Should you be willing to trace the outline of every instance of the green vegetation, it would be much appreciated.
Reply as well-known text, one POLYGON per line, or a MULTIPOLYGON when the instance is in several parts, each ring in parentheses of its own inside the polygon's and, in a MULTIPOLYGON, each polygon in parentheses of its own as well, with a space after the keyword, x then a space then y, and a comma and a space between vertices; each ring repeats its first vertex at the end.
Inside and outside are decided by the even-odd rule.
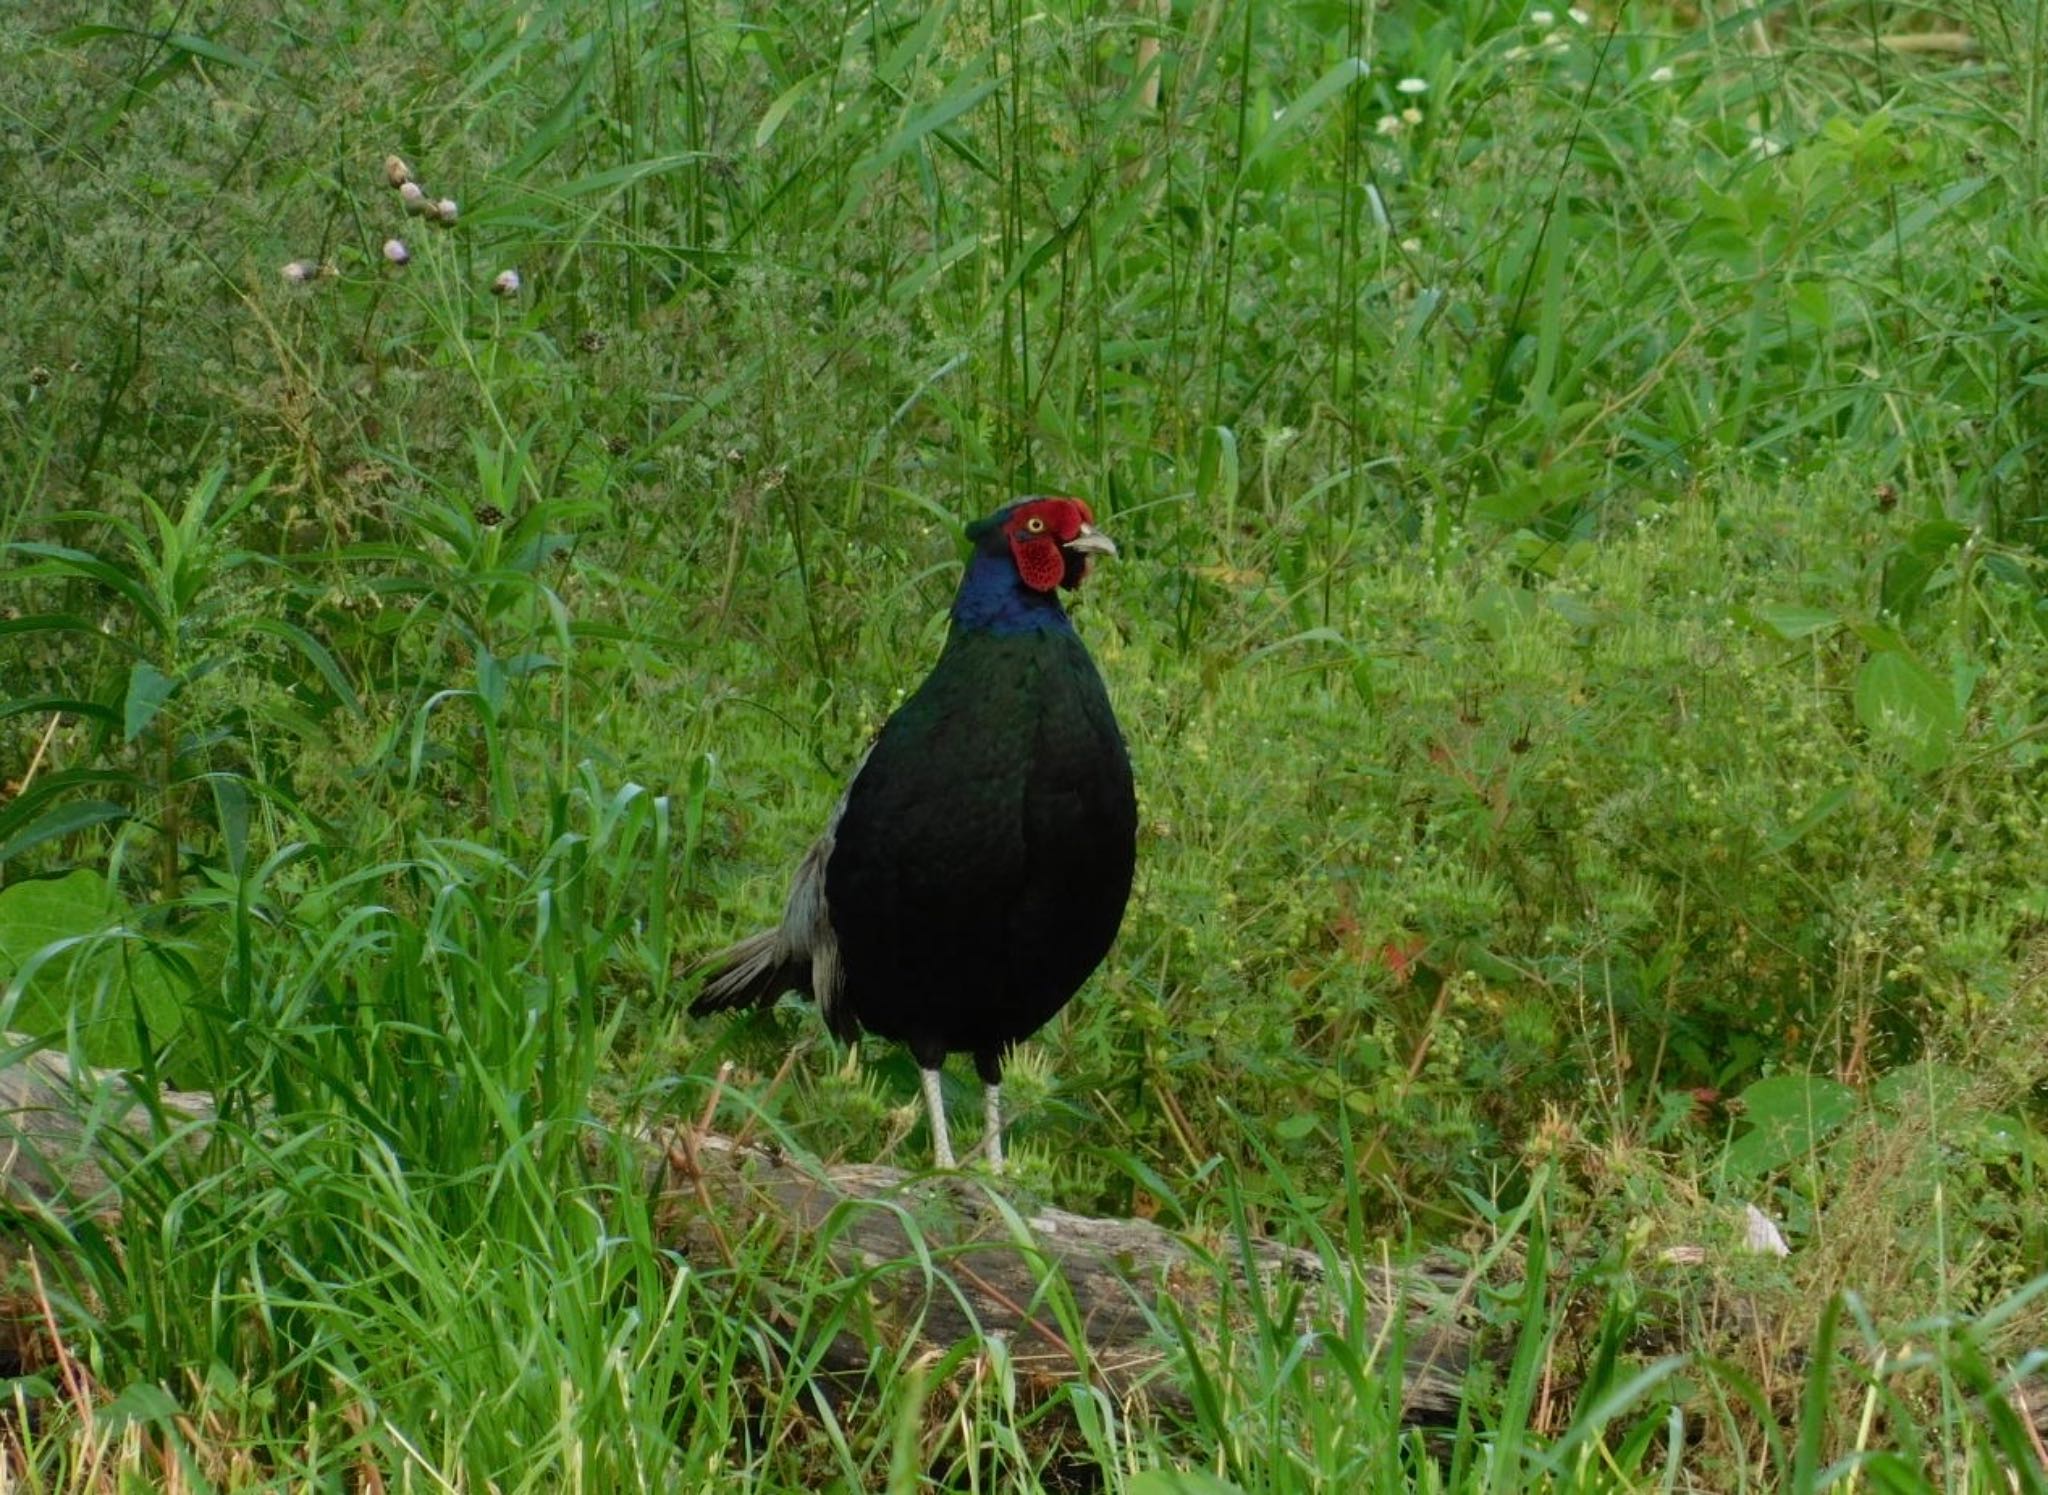
POLYGON ((2046 1489, 2048 1153, 2048 9, 2000 0, 1536 11, 1488 0, 819 6, 680 3, 113 5, 55 0, 0 27, 0 1027, 221 1103, 203 1147, 117 1150, 110 1215, 18 1208, 0 1458, 19 1489, 1103 1489, 1119 1491, 2046 1489), (1015 1190, 1077 1210, 1150 1216, 1212 1242, 1263 1230, 1342 1261, 1436 1250, 1463 1264, 1487 1347, 1455 1428, 1403 1435, 1389 1347, 1255 1293, 1224 1335, 1189 1324, 1184 1416, 1037 1385, 999 1350, 892 1366, 840 1404, 807 1390, 844 1292, 812 1248, 744 1238, 729 1265, 683 1262, 624 1160, 637 1125, 698 1114, 724 1061, 731 1117, 808 1154, 917 1164, 928 1155, 909 1060, 879 1044, 852 1061, 797 1007, 726 1026, 681 1020, 688 959, 758 925, 872 731, 937 653, 964 520, 1033 490, 1084 493, 1122 546, 1079 610, 1132 742, 1144 812, 1138 893, 1110 964, 1013 1070, 1015 1190), (394 152, 458 221, 409 217, 385 173, 394 152), (1743 1250, 1745 1205, 1783 1229, 1789 1257, 1743 1250))

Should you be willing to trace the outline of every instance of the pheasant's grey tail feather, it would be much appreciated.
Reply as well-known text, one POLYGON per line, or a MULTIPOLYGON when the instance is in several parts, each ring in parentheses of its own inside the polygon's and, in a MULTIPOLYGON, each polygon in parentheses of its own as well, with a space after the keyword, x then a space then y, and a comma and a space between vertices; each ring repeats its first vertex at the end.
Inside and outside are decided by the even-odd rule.
POLYGON ((746 938, 703 963, 714 972, 689 1009, 693 1016, 771 1003, 785 990, 806 988, 808 969, 779 959, 782 930, 769 928, 746 938))
POLYGON ((754 934, 703 962, 712 973, 689 1010, 693 1016, 771 1003, 785 990, 815 997, 829 1026, 839 1037, 851 1039, 858 1027, 840 1001, 844 979, 826 897, 826 868, 834 846, 834 833, 845 803, 843 796, 823 835, 810 848, 794 875, 780 925, 754 934))

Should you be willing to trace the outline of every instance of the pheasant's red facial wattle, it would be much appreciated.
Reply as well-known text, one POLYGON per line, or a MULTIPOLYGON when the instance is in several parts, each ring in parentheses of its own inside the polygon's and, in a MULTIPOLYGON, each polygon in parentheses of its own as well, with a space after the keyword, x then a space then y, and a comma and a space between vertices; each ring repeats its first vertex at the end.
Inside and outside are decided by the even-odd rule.
POLYGON ((1049 592, 1058 587, 1065 575, 1066 563, 1057 543, 1047 538, 1012 537, 1012 550, 1020 575, 1026 586, 1041 592, 1049 592))
POLYGON ((1071 556, 1062 548, 1094 523, 1091 510, 1079 499, 1051 498, 1020 504, 1004 526, 1019 575, 1026 586, 1038 592, 1051 592, 1063 585, 1076 586, 1086 570, 1087 557, 1071 556))

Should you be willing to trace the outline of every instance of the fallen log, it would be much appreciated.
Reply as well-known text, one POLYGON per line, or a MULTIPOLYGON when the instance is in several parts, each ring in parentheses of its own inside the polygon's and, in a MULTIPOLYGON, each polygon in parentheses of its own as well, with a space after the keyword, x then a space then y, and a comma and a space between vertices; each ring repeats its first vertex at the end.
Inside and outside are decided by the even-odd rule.
POLYGON ((976 1175, 918 1175, 878 1165, 822 1164, 680 1128, 658 1134, 648 1182, 661 1194, 665 1237, 686 1246, 695 1262, 731 1265, 737 1232, 769 1228, 783 1247, 824 1255, 856 1303, 860 1333, 842 1334, 830 1359, 831 1368, 856 1374, 909 1341, 940 1349, 985 1336, 1002 1336, 1012 1365, 1046 1384, 1085 1378, 1121 1400, 1140 1395, 1175 1408, 1187 1405, 1178 1377, 1182 1333, 1191 1329, 1200 1349, 1213 1346, 1225 1315, 1247 1323, 1253 1293, 1273 1305, 1288 1299, 1298 1333, 1326 1329, 1398 1353, 1407 1420, 1430 1424, 1452 1419, 1471 1350, 1471 1332, 1459 1317, 1467 1283, 1446 1265, 1333 1264, 1316 1252, 1262 1238, 1202 1240, 1140 1219, 1093 1217, 1048 1207, 1019 1208, 1006 1197, 1000 1179, 976 1175))
POLYGON ((211 1095, 166 1089, 147 1095, 127 1073, 72 1065, 62 1053, 12 1032, 0 1036, 0 1199, 17 1204, 38 1203, 66 1213, 108 1215, 118 1210, 118 1195, 107 1168, 114 1145, 202 1145, 215 1108, 211 1095))
MULTIPOLYGON (((875 1367, 1000 1338, 1017 1372, 1043 1388, 1082 1378, 1122 1401, 1185 1408, 1184 1353, 1213 1348, 1225 1326, 1252 1322, 1253 1294, 1264 1294, 1267 1320, 1282 1303, 1301 1333, 1327 1330, 1381 1349, 1380 1364, 1400 1363, 1403 1413, 1417 1424, 1452 1418, 1471 1347, 1460 1313, 1467 1284, 1446 1267, 1343 1262, 1272 1240, 1183 1235, 1144 1220, 1094 1217, 1012 1203, 999 1179, 969 1174, 916 1175, 880 1166, 823 1163, 690 1127, 669 1127, 619 1135, 594 1133, 585 1154, 595 1169, 624 1155, 654 1199, 659 1237, 707 1272, 736 1266, 734 1242, 745 1242, 752 1261, 785 1261, 814 1303, 822 1280, 838 1295, 837 1330, 814 1362, 843 1389, 875 1367)), ((119 1210, 118 1158, 142 1147, 202 1146, 214 1112, 210 1096, 186 1092, 145 1093, 129 1074, 72 1067, 62 1055, 9 1036, 10 1054, 0 1061, 0 1199, 68 1214, 110 1217, 119 1210)), ((772 1286, 754 1309, 775 1315, 772 1286)))

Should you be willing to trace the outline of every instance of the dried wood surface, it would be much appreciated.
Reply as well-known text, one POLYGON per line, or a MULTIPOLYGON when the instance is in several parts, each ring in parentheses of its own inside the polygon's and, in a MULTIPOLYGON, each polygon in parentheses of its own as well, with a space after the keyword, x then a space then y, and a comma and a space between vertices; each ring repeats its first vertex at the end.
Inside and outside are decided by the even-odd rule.
POLYGON ((660 1135, 649 1181, 663 1196, 666 1237, 684 1244, 707 1267, 729 1261, 743 1232, 772 1231, 769 1253, 827 1258, 849 1298, 849 1323, 830 1359, 836 1368, 856 1371, 908 1342, 942 1348, 979 1335, 1001 1334, 1018 1369, 1047 1383, 1085 1375, 1117 1397, 1140 1393, 1173 1405, 1185 1401, 1175 1375, 1181 1324, 1198 1347, 1215 1346, 1226 1314, 1244 1329, 1251 1291, 1263 1292, 1269 1307, 1290 1297, 1298 1331, 1327 1327, 1358 1341, 1400 1345, 1407 1415, 1428 1423, 1452 1417, 1472 1344, 1458 1316, 1462 1279, 1441 1266, 1341 1263, 1334 1275, 1323 1255, 1270 1240, 1198 1240, 1147 1221, 1014 1206, 997 1179, 974 1175, 931 1176, 873 1165, 816 1165, 712 1135, 697 1137, 680 1128, 660 1135))

